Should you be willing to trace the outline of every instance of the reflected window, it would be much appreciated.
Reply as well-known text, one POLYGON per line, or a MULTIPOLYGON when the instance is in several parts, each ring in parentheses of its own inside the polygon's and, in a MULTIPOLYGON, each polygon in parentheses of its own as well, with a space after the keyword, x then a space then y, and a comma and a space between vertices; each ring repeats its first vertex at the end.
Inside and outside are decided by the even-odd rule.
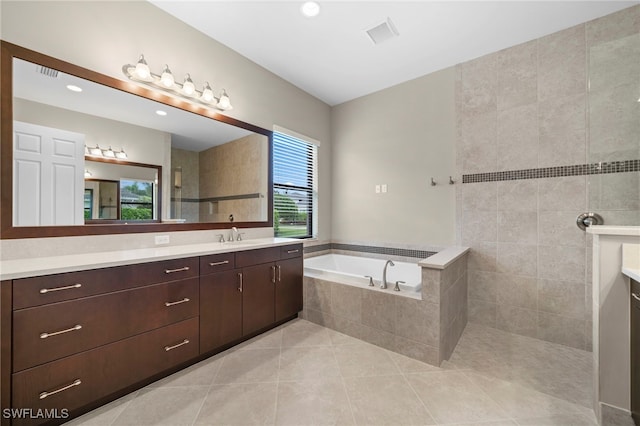
POLYGON ((274 132, 273 139, 273 175, 274 183, 273 187, 274 201, 274 232, 276 237, 305 238, 313 237, 315 233, 314 225, 314 218, 316 210, 316 192, 317 146, 301 139, 279 132, 274 132))
POLYGON ((120 181, 120 215, 122 220, 150 220, 154 219, 153 215, 154 195, 154 183, 149 181, 133 180, 123 180, 120 181))

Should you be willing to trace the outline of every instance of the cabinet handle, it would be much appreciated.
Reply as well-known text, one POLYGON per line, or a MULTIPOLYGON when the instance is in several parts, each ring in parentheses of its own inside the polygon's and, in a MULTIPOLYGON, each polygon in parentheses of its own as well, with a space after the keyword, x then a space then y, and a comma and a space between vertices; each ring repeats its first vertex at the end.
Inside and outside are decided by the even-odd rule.
POLYGON ((40 392, 39 399, 43 399, 47 398, 47 397, 69 389, 79 385, 82 383, 80 379, 75 379, 74 382, 68 385, 58 389, 51 391, 40 392))
POLYGON ((54 288, 44 288, 40 290, 40 293, 43 294, 50 292, 79 288, 83 285, 79 283, 75 283, 77 284, 72 285, 54 288))
POLYGON ((279 265, 277 265, 278 275, 278 282, 281 282, 281 266, 279 265))
POLYGON ((209 263, 209 266, 218 266, 222 265, 229 264, 229 260, 223 260, 225 261, 213 262, 209 263))
POLYGON ((271 266, 272 275, 271 279, 272 283, 276 284, 276 268, 275 266, 271 266))
POLYGON ((82 329, 82 325, 74 325, 76 326, 67 329, 49 333, 41 333, 39 338, 43 339, 57 335, 79 330, 82 329))
POLYGON ((179 347, 190 343, 191 342, 187 339, 184 339, 182 342, 172 346, 165 346, 164 348, 167 352, 171 350, 175 349, 179 347))
POLYGON ((185 298, 183 299, 178 301, 172 302, 165 302, 165 306, 168 307, 180 304, 187 302, 191 301, 190 300, 189 298, 185 298))
POLYGON ((637 300, 638 301, 640 301, 640 296, 637 296, 639 295, 635 293, 631 293, 633 298, 637 300))
POLYGON ((190 270, 190 267, 187 266, 185 267, 174 269, 165 269, 165 274, 169 274, 177 272, 181 272, 190 270))
POLYGON ((299 249, 295 249, 293 250, 287 250, 287 254, 289 254, 298 253, 299 251, 299 249))
POLYGON ((243 291, 243 275, 242 273, 238 273, 239 281, 239 287, 238 289, 241 294, 243 291))

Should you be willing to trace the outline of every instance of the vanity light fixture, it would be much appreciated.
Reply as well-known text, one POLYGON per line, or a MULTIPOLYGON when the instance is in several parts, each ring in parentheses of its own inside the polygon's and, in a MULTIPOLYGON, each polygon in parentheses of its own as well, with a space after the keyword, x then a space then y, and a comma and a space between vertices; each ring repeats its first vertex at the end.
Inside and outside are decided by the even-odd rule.
POLYGON ((84 173, 84 177, 87 178, 91 177, 92 175, 92 173, 87 169, 85 169, 84 173))
POLYGON ((167 116, 167 112, 162 110, 157 110, 156 113, 157 115, 162 116, 167 116))
POLYGON ((119 152, 115 152, 110 145, 108 149, 101 149, 98 145, 90 148, 85 145, 85 155, 115 159, 126 159, 129 158, 122 147, 119 152))
POLYGON ((233 109, 229 96, 223 88, 219 97, 215 97, 209 83, 205 81, 202 91, 197 90, 195 85, 189 74, 186 74, 183 83, 176 82, 174 77, 167 64, 160 75, 152 73, 143 55, 140 55, 138 62, 134 65, 128 64, 122 65, 123 72, 130 80, 147 85, 152 88, 159 89, 192 102, 219 109, 224 111, 233 109))

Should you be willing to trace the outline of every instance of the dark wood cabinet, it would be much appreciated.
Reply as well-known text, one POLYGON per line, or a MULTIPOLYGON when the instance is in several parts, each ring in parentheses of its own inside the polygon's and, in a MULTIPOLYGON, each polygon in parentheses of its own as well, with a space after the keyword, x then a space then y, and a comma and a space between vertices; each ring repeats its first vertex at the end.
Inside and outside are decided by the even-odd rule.
POLYGON ((267 263, 242 268, 243 284, 243 314, 242 329, 243 335, 248 335, 266 327, 275 322, 274 288, 275 274, 275 266, 271 263, 267 263))
POLYGON ((201 276, 200 281, 200 353, 206 353, 242 338, 242 303, 243 291, 240 272, 236 270, 232 270, 201 276))
MULTIPOLYGON (((19 279, 0 283, 0 322, 2 386, 0 390, 2 408, 59 410, 66 409, 75 416, 184 366, 195 362, 296 316, 302 308, 302 243, 236 252, 224 253, 19 279)), ((31 420, 0 418, 1 426, 48 423, 49 419, 40 418, 31 420)))
POLYGON ((303 260, 300 255, 299 257, 281 260, 276 263, 275 306, 275 321, 280 321, 290 317, 302 310, 303 304, 303 289, 302 285, 303 279, 303 260))
POLYGON ((631 351, 630 356, 631 378, 630 383, 631 409, 633 420, 636 425, 640 425, 640 283, 631 279, 630 325, 630 343, 631 351))

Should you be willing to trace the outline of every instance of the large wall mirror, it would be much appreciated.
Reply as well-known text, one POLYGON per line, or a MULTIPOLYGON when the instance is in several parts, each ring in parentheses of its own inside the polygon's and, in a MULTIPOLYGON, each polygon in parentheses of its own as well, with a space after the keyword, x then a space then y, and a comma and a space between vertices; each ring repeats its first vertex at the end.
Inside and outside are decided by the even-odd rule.
POLYGON ((131 83, 106 76, 6 42, 2 41, 1 168, 0 238, 17 238, 138 232, 151 232, 272 226, 272 199, 271 154, 272 132, 219 114, 211 110, 131 83))

